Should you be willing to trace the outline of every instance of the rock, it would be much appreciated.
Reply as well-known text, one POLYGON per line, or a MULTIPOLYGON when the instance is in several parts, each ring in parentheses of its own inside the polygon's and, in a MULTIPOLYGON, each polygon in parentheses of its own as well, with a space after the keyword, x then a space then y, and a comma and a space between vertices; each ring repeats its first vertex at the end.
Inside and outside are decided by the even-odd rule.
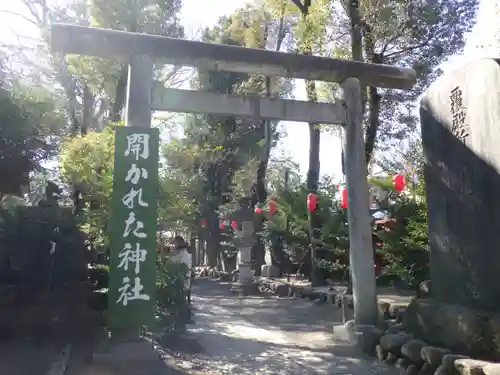
POLYGON ((383 335, 380 340, 380 344, 382 348, 390 352, 398 354, 400 353, 401 348, 404 344, 412 339, 412 336, 404 332, 399 332, 399 333, 383 335))
POLYGON ((458 359, 454 361, 454 365, 457 371, 462 375, 484 375, 483 368, 486 366, 491 364, 491 362, 481 361, 482 360, 466 359, 458 359))
POLYGON ((421 355, 421 351, 423 347, 427 345, 426 343, 421 340, 411 340, 402 345, 401 349, 401 353, 408 359, 413 363, 417 365, 421 365, 424 362, 421 355))
POLYGON ((421 356, 423 360, 429 364, 435 369, 441 364, 443 356, 447 354, 450 354, 450 350, 448 349, 430 346, 427 346, 422 348, 421 352, 421 356))
POLYGON ((399 358, 395 353, 389 352, 386 359, 382 362, 388 365, 394 365, 399 358))
POLYGON ((390 326, 388 321, 384 320, 379 320, 378 324, 377 322, 377 327, 386 333, 386 332, 389 327, 390 326))
POLYGON ((386 331, 387 334, 392 334, 399 333, 405 330, 405 325, 394 320, 390 321, 389 322, 389 326, 386 331))
POLYGON ((409 365, 411 364, 409 360, 404 358, 400 358, 396 361, 395 366, 395 367, 401 370, 406 370, 409 365))
POLYGON ((395 314, 395 319, 397 323, 403 323, 404 317, 404 315, 406 311, 406 309, 402 310, 397 310, 395 314))
POLYGON ((408 303, 394 303, 392 304, 391 304, 388 310, 389 313, 391 317, 396 318, 398 313, 402 313, 402 312, 406 311, 407 307, 408 307, 408 303))
MULTIPOLYGON (((483 353, 487 346, 490 358, 500 358, 500 313, 488 312, 460 305, 447 303, 430 299, 414 299, 404 315, 404 322, 408 331, 413 333, 421 339, 425 341, 438 343, 448 348, 460 348, 460 353, 466 354, 483 353), (478 341, 478 337, 483 338, 478 341)), ((436 293, 435 287, 432 293, 436 293)))
POLYGON ((354 327, 354 333, 356 344, 363 352, 367 354, 372 355, 377 345, 380 341, 380 339, 383 334, 382 330, 373 325, 358 325, 354 327))
POLYGON ((414 364, 410 364, 407 368, 406 370, 406 374, 409 375, 418 375, 419 371, 419 370, 418 366, 414 364))
POLYGON ((484 375, 500 375, 500 363, 492 363, 487 365, 483 368, 484 375))
POLYGON ((454 354, 445 354, 442 359, 441 365, 443 365, 449 373, 455 373, 456 369, 454 365, 455 360, 460 359, 469 359, 470 357, 464 355, 454 354))
POLYGON ((389 319, 390 317, 389 311, 390 305, 388 302, 379 301, 378 304, 379 315, 385 320, 389 319))
POLYGON ((422 365, 422 366, 419 372, 419 375, 433 375, 437 367, 433 366, 426 362, 422 365))
POLYGON ((450 372, 450 370, 446 369, 444 365, 439 365, 441 366, 438 366, 434 373, 434 375, 452 375, 456 372, 454 371, 450 372))
POLYGON ((383 361, 387 359, 388 352, 381 347, 380 345, 377 345, 375 349, 376 355, 379 361, 383 362, 383 361))
POLYGON ((275 286, 274 292, 279 296, 284 297, 288 296, 289 292, 289 290, 288 285, 284 284, 274 284, 275 286))

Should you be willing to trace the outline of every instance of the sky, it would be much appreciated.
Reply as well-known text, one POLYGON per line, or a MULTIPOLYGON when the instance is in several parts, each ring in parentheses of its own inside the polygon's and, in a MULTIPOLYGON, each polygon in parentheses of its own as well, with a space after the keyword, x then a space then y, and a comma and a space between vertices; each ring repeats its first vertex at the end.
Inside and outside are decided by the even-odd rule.
MULTIPOLYGON (((215 24, 220 16, 229 14, 249 1, 247 0, 184 0, 183 19, 188 32, 188 35, 202 26, 209 26, 215 24)), ((299 164, 300 170, 303 174, 307 174, 309 154, 309 132, 307 123, 285 122, 281 122, 281 130, 286 132, 286 136, 281 144, 277 148, 273 150, 273 155, 277 156, 281 154, 291 156, 293 160, 299 164)), ((324 132, 321 136, 320 153, 320 165, 321 175, 335 176, 337 179, 341 178, 341 144, 339 139, 324 132)), ((296 83, 296 89, 294 95, 296 100, 306 100, 304 83, 300 81, 296 83)))
MULTIPOLYGON (((185 27, 187 35, 193 35, 201 28, 215 24, 220 16, 226 15, 245 4, 249 0, 183 0, 182 21, 185 27)), ((281 123, 281 130, 287 134, 281 144, 273 151, 274 155, 284 154, 292 157, 300 166, 300 171, 306 174, 308 166, 308 155, 309 135, 307 123, 281 123)), ((484 37, 493 35, 491 30, 484 25, 493 25, 489 20, 494 10, 489 6, 498 5, 498 0, 481 0, 483 7, 478 17, 481 21, 468 39, 468 46, 465 50, 464 56, 453 56, 443 66, 443 70, 453 69, 469 60, 479 56, 473 47, 479 40, 487 44, 484 37)), ((321 175, 328 175, 334 177, 336 181, 341 179, 341 144, 339 139, 332 135, 322 133, 320 151, 321 175)), ((31 35, 36 35, 36 29, 26 21, 18 17, 0 12, 0 41, 5 42, 7 36, 12 41, 16 41, 14 34, 31 35)), ((8 2, 2 1, 0 8, 18 12, 24 12, 19 0, 8 2)), ((296 100, 305 100, 304 82, 297 81, 294 95, 296 100)), ((500 51, 491 51, 484 48, 481 53, 488 56, 500 56, 500 51)))

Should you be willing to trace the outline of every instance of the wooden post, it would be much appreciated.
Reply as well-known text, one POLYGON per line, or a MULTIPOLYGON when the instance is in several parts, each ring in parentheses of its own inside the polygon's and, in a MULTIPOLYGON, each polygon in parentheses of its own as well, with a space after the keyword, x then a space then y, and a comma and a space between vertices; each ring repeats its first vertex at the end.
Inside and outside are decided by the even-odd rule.
POLYGON ((362 121, 361 90, 359 79, 355 78, 347 78, 342 84, 347 112, 347 122, 345 128, 345 163, 348 197, 348 216, 350 247, 349 251, 354 303, 354 317, 356 324, 364 325, 369 324, 376 324, 378 320, 378 315, 373 253, 370 221, 367 178, 362 121))

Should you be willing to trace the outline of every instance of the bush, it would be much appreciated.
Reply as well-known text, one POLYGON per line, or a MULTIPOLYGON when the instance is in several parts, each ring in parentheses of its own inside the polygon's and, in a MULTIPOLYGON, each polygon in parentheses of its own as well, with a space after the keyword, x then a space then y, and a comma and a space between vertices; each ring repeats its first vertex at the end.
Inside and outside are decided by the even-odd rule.
POLYGON ((100 290, 108 288, 109 278, 109 266, 102 264, 94 264, 89 267, 89 279, 91 284, 92 290, 100 290))
POLYGON ((187 291, 184 287, 185 276, 188 270, 185 264, 173 262, 169 260, 159 259, 157 262, 157 279, 156 286, 157 292, 156 315, 156 320, 162 331, 183 330, 188 322, 190 312, 187 300, 187 291))
POLYGON ((427 231, 427 210, 425 204, 412 201, 402 201, 399 205, 392 207, 391 214, 396 220, 396 226, 390 230, 381 230, 378 234, 384 243, 381 250, 386 264, 383 271, 384 275, 391 275, 396 276, 413 288, 415 288, 423 281, 429 278, 429 247, 427 231))

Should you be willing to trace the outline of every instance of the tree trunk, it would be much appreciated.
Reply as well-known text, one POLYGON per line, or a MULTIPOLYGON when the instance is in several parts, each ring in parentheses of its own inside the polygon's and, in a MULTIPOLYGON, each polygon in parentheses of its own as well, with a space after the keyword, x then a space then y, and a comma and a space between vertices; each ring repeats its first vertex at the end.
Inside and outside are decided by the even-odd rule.
MULTIPOLYGON (((270 156, 272 140, 272 122, 265 120, 260 123, 264 128, 264 141, 265 141, 256 174, 256 182, 254 188, 252 204, 259 203, 260 206, 264 205, 267 199, 266 178, 268 164, 270 156)), ((265 263, 265 247, 260 234, 263 228, 264 221, 261 217, 254 219, 254 231, 255 243, 252 250, 254 257, 254 269, 256 277, 261 275, 261 268, 265 263)), ((280 19, 276 48, 276 52, 280 50, 284 37, 284 1, 280 19)), ((271 86, 271 78, 267 76, 265 79, 265 97, 272 97, 271 86)), ((269 35, 269 26, 266 22, 263 34, 261 48, 265 48, 269 35)))
POLYGON ((365 154, 367 168, 369 164, 370 164, 374 150, 380 121, 379 119, 380 109, 381 96, 379 95, 376 87, 368 87, 368 98, 369 112, 368 123, 366 127, 365 134, 365 154))
POLYGON ((214 236, 213 232, 208 234, 207 243, 207 249, 206 254, 207 266, 210 267, 217 267, 218 263, 218 261, 219 245, 218 236, 214 236))
MULTIPOLYGON (((318 125, 314 123, 309 123, 309 134, 310 138, 309 147, 309 165, 306 184, 308 192, 316 194, 318 189, 318 184, 320 172, 320 130, 318 125)), ((313 286, 317 286, 322 284, 322 280, 320 280, 317 266, 316 243, 321 227, 321 222, 317 213, 319 208, 318 206, 315 211, 309 214, 310 256, 311 265, 310 272, 310 279, 313 286)), ((317 101, 317 95, 315 81, 306 81, 306 89, 308 101, 314 102, 317 101)))
MULTIPOLYGON (((372 158, 376 142, 376 138, 380 122, 379 115, 380 117, 380 110, 381 96, 379 95, 377 87, 370 86, 367 93, 369 110, 368 121, 365 131, 365 153, 366 165, 368 166, 372 158)), ((382 58, 379 54, 375 53, 375 43, 373 39, 371 26, 365 23, 364 26, 364 42, 365 55, 369 62, 376 64, 382 64, 382 58)))
POLYGON ((83 136, 86 135, 92 124, 92 112, 94 97, 88 85, 84 83, 83 86, 83 105, 82 116, 81 133, 83 136))
MULTIPOLYGON (((317 193, 320 169, 320 130, 316 123, 309 123, 309 132, 310 136, 309 151, 309 167, 307 177, 307 188, 310 193, 317 193)), ((316 212, 310 213, 309 217, 310 247, 309 258, 311 262, 311 267, 310 280, 315 287, 322 282, 318 279, 318 275, 316 257, 316 240, 321 224, 317 215, 317 209, 316 212)), ((310 19, 308 21, 309 12, 311 4, 311 0, 304 0, 304 4, 299 0, 293 0, 293 3, 299 8, 305 29, 303 36, 303 40, 299 40, 299 51, 307 55, 312 55, 313 51, 312 46, 313 40, 308 40, 312 34, 308 32, 310 19)), ((306 81, 306 88, 307 100, 313 102, 317 102, 317 95, 316 86, 314 81, 306 81)))
POLYGON ((128 75, 128 66, 123 66, 118 80, 116 84, 115 99, 112 105, 111 109, 110 118, 112 122, 118 122, 122 120, 122 112, 125 105, 126 94, 128 75))

